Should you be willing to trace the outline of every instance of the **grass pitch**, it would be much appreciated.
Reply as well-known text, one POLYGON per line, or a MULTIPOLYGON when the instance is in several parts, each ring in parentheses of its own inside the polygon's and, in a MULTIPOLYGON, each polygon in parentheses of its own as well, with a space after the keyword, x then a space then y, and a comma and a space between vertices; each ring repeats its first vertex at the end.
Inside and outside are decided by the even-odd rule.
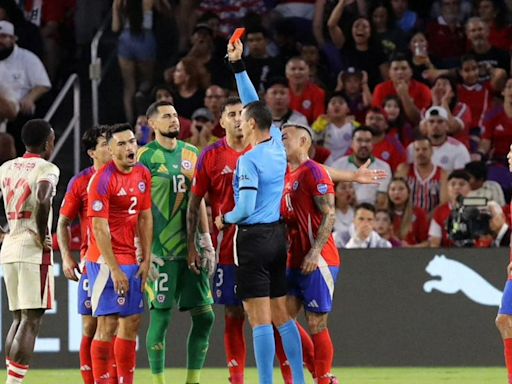
MULTIPOLYGON (((334 373, 339 379, 341 384, 499 384, 506 383, 506 368, 460 368, 455 368, 334 368, 334 373)), ((78 370, 30 370, 24 384, 53 384, 57 383, 74 384, 82 384, 81 377, 78 370)), ((228 384, 228 369, 215 368, 203 369, 202 378, 202 384, 228 384)), ((186 371, 182 369, 168 369, 166 372, 167 384, 185 384, 186 371)), ((137 369, 135 381, 138 384, 152 384, 149 369, 137 369)), ((246 384, 257 384, 257 372, 253 367, 246 371, 246 384)), ((274 380, 276 384, 283 382, 277 369, 274 374, 274 380)), ((307 376, 307 384, 313 383, 312 378, 307 376)), ((3 379, 4 376, 0 378, 0 383, 3 379)))

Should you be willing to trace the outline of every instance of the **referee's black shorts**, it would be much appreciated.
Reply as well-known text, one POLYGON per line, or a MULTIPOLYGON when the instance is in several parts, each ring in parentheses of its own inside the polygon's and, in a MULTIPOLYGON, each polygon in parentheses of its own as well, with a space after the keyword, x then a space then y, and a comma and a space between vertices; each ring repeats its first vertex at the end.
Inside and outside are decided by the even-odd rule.
POLYGON ((235 236, 235 260, 238 264, 236 275, 236 296, 241 300, 260 297, 268 297, 273 298, 285 296, 287 292, 286 275, 286 264, 287 254, 285 225, 281 221, 269 224, 239 225, 235 236))

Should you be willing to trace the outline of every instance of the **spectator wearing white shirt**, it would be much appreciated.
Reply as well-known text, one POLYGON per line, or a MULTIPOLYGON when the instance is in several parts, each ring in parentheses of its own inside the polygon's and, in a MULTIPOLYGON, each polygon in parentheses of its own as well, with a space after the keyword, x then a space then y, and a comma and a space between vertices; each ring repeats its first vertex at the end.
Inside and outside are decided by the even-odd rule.
POLYGON ((366 202, 381 208, 385 207, 387 203, 387 190, 391 177, 391 170, 389 164, 382 160, 372 156, 373 146, 372 142, 373 136, 371 129, 367 127, 363 126, 355 129, 352 134, 352 147, 353 154, 349 156, 345 156, 336 161, 332 164, 332 168, 348 171, 356 171, 369 160, 370 162, 368 169, 373 170, 384 170, 388 175, 378 184, 354 184, 354 188, 356 196, 356 200, 360 203, 366 202))
MULTIPOLYGON (((433 149, 433 155, 432 160, 433 164, 437 165, 449 172, 458 169, 463 169, 465 165, 470 161, 470 155, 465 145, 456 139, 448 136, 448 114, 445 108, 438 106, 433 106, 427 110, 425 114, 426 126, 426 134, 432 145, 433 149)), ((414 157, 414 148, 411 142, 407 148, 408 156, 408 162, 412 164, 414 157)))
POLYGON ((470 176, 470 182, 471 190, 467 196, 484 197, 489 201, 494 201, 501 207, 505 206, 505 199, 503 191, 499 183, 491 180, 487 180, 487 168, 484 162, 478 161, 473 161, 465 165, 465 170, 470 176))
POLYGON ((354 205, 356 204, 355 191, 352 182, 340 182, 336 185, 335 196, 335 222, 333 232, 334 238, 337 246, 341 248, 341 234, 348 231, 353 222, 354 216, 354 205))
POLYGON ((18 152, 20 153, 24 151, 24 147, 21 141, 21 128, 27 117, 31 116, 35 113, 36 103, 42 96, 50 90, 51 86, 50 80, 41 60, 33 53, 25 49, 19 47, 16 43, 16 37, 13 24, 3 19, 0 23, 0 77, 2 80, 2 85, 11 92, 19 107, 19 110, 16 121, 7 125, 7 131, 13 135, 15 139, 18 152))
POLYGON ((384 239, 374 230, 375 224, 375 219, 376 211, 373 205, 366 203, 360 203, 355 209, 354 226, 354 230, 353 234, 344 245, 344 248, 358 248, 362 249, 369 248, 391 248, 392 246, 390 242, 384 239))

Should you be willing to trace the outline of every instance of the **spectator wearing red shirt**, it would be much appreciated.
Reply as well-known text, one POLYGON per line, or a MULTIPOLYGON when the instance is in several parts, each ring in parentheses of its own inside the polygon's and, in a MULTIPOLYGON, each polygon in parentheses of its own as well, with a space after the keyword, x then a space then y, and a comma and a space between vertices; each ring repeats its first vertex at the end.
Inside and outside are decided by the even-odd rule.
POLYGON ((478 15, 489 27, 489 40, 492 45, 504 51, 509 51, 512 47, 512 27, 507 22, 508 9, 503 1, 493 0, 480 0, 476 2, 476 8, 478 15))
POLYGON ((413 127, 406 120, 402 105, 400 99, 396 96, 390 96, 386 98, 382 107, 386 114, 386 118, 388 125, 388 134, 397 138, 404 147, 410 144, 414 139, 415 132, 413 127))
POLYGON ((290 108, 299 112, 306 116, 309 124, 312 124, 316 118, 325 112, 325 91, 321 88, 310 81, 309 68, 306 62, 301 58, 296 57, 290 59, 286 66, 286 76, 289 82, 290 94, 290 108))
POLYGON ((429 229, 429 239, 430 247, 436 248, 439 247, 449 247, 453 245, 453 242, 449 239, 446 227, 447 222, 459 196, 466 196, 471 190, 469 181, 470 177, 464 170, 454 170, 448 177, 448 202, 437 207, 434 212, 429 229))
POLYGON ((381 106, 386 98, 390 96, 398 95, 402 103, 407 120, 414 125, 420 122, 420 111, 429 107, 432 102, 430 89, 427 86, 412 79, 412 70, 407 57, 402 54, 397 53, 391 59, 389 73, 390 80, 377 85, 374 91, 372 104, 377 107, 381 106))
POLYGON ((395 178, 391 180, 388 189, 388 205, 389 209, 392 214, 393 221, 394 233, 401 241, 402 247, 426 247, 429 245, 428 238, 428 228, 429 224, 426 212, 422 209, 413 205, 411 194, 407 181, 402 178, 395 178))
POLYGON ((373 107, 367 113, 365 121, 365 125, 371 128, 373 135, 373 155, 383 160, 389 164, 393 172, 395 172, 399 164, 406 162, 406 153, 404 148, 395 136, 386 133, 388 129, 388 125, 385 113, 381 108, 373 107))
MULTIPOLYGON (((455 83, 449 77, 443 76, 439 76, 435 81, 431 89, 432 99, 432 106, 441 106, 447 111, 448 117, 448 134, 454 137, 465 145, 469 150, 469 139, 470 127, 472 119, 471 112, 468 106, 457 99, 457 91, 455 83)), ((425 120, 424 119, 419 128, 424 136, 426 133, 425 120)))
POLYGON ((458 59, 465 51, 465 47, 466 40, 464 32, 464 27, 459 23, 460 4, 460 0, 440 0, 441 6, 441 14, 437 19, 432 21, 427 24, 426 33, 430 48, 430 52, 441 66, 445 68, 458 61, 458 59))
POLYGON ((488 112, 483 122, 484 132, 480 144, 479 151, 483 157, 486 155, 490 158, 503 164, 508 166, 507 157, 512 139, 512 77, 506 81, 505 89, 501 92, 504 97, 503 106, 500 106, 488 112))

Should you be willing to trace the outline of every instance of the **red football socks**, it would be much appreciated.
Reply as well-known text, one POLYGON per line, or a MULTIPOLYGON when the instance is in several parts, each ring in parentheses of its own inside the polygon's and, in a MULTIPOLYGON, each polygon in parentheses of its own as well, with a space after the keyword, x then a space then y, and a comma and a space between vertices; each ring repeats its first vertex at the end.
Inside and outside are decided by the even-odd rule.
POLYGON ((114 347, 115 354, 117 367, 117 376, 120 383, 127 384, 133 384, 134 380, 134 374, 136 363, 136 341, 128 340, 117 337, 114 347))
POLYGON ((508 384, 512 384, 512 338, 506 338, 508 339, 504 339, 504 349, 505 361, 508 373, 508 384))
POLYGON ((302 327, 298 321, 296 322, 300 335, 302 344, 303 354, 303 359, 306 367, 313 377, 316 378, 315 359, 315 350, 313 341, 309 333, 302 327))
POLYGON ((117 376, 117 369, 115 353, 114 349, 116 338, 116 336, 114 336, 111 343, 111 351, 109 363, 109 384, 118 384, 117 376))
POLYGON ((225 316, 224 340, 228 369, 229 367, 230 379, 232 384, 244 384, 244 374, 246 358, 246 349, 244 327, 244 323, 245 319, 239 317, 225 316))
POLYGON ((91 344, 91 355, 93 364, 92 366, 93 370, 94 382, 96 384, 109 384, 109 363, 111 351, 111 343, 97 340, 93 340, 91 344))
POLYGON ((80 369, 84 384, 94 384, 94 380, 92 368, 91 345, 93 338, 86 336, 82 336, 79 354, 80 360, 80 369))
POLYGON ((319 384, 330 384, 330 378, 325 376, 331 372, 334 353, 334 349, 333 346, 328 329, 326 329, 321 332, 312 335, 313 345, 314 343, 315 368, 316 376, 319 384))
POLYGON ((291 368, 289 364, 282 344, 282 340, 279 332, 275 326, 272 328, 274 329, 275 347, 276 353, 279 363, 281 371, 282 376, 285 384, 293 384, 293 378, 291 368))

